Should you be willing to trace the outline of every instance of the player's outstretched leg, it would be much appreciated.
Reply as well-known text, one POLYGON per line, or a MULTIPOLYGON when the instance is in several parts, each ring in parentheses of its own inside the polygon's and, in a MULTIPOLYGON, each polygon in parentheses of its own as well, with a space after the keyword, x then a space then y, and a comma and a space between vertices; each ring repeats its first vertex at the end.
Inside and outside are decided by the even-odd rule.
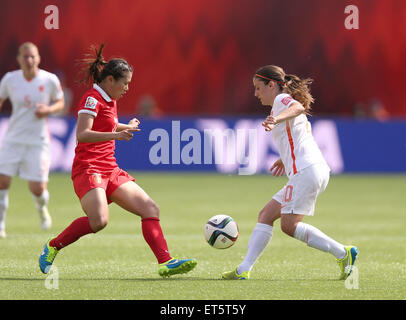
POLYGON ((156 217, 149 218, 142 218, 142 230, 144 238, 150 247, 156 257, 159 264, 158 268, 158 272, 160 276, 164 277, 168 277, 173 275, 178 274, 186 273, 190 271, 197 265, 197 261, 194 259, 180 259, 172 258, 169 253, 168 247, 160 225, 160 220, 156 217))
POLYGON ((353 266, 358 255, 358 251, 357 247, 353 246, 345 246, 346 253, 345 257, 341 259, 337 259, 337 262, 340 268, 341 273, 340 278, 340 280, 344 280, 348 278, 350 275, 352 271, 353 266))
POLYGON ((227 280, 249 280, 250 276, 251 270, 256 262, 264 251, 266 247, 272 238, 273 232, 273 226, 263 223, 258 222, 255 227, 251 235, 248 245, 248 249, 243 261, 235 270, 229 271, 222 274, 221 278, 227 280))
POLYGON ((173 275, 186 273, 192 270, 197 264, 197 263, 196 259, 179 259, 173 258, 166 262, 159 264, 158 272, 160 276, 165 277, 169 277, 173 275))
POLYGON ((90 233, 94 233, 94 232, 90 225, 88 217, 81 217, 76 219, 64 230, 57 236, 51 239, 46 243, 42 252, 40 256, 39 261, 40 268, 43 273, 48 273, 57 253, 63 248, 78 240, 81 237, 90 233))

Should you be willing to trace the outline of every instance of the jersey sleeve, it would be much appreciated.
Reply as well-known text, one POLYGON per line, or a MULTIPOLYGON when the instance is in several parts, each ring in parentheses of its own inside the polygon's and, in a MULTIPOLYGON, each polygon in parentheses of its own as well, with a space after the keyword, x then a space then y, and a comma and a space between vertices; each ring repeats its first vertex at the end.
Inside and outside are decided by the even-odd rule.
POLYGON ((9 76, 9 73, 6 73, 3 77, 0 82, 0 99, 4 100, 8 98, 9 94, 8 92, 8 88, 7 84, 9 76))
POLYGON ((96 117, 100 108, 101 104, 96 98, 90 95, 86 95, 88 96, 84 96, 79 105, 78 111, 78 115, 82 113, 90 114, 91 115, 95 117, 96 117))
POLYGON ((53 101, 62 99, 64 96, 62 88, 60 81, 57 76, 53 74, 50 79, 51 79, 52 87, 51 96, 51 100, 53 100, 53 101))
POLYGON ((296 101, 297 100, 293 99, 290 95, 285 95, 280 97, 280 102, 284 107, 289 108, 292 103, 296 101))
POLYGON ((296 101, 296 100, 292 98, 289 94, 279 94, 275 99, 274 106, 273 111, 274 109, 274 114, 275 116, 278 115, 285 110, 290 107, 290 105, 296 101))

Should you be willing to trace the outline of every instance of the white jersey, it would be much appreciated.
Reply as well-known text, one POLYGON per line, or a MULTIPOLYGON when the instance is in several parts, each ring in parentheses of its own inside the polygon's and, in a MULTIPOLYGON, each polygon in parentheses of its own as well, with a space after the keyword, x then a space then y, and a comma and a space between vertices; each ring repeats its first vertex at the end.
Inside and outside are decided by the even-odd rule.
MULTIPOLYGON (((321 152, 311 133, 311 125, 304 113, 292 119, 276 124, 273 130, 271 131, 272 137, 276 145, 282 161, 285 167, 286 174, 290 178, 301 170, 311 165, 321 163, 327 165, 321 152)), ((288 94, 283 93, 276 96, 274 102, 272 109, 272 113, 274 117, 280 114, 290 106, 295 100, 288 94)))
POLYGON ((48 144, 50 140, 47 121, 46 117, 40 119, 36 117, 34 112, 37 104, 40 103, 48 105, 52 102, 63 98, 63 92, 59 80, 57 76, 44 70, 40 69, 36 77, 29 81, 25 80, 22 69, 6 73, 0 83, 0 98, 3 99, 9 98, 12 105, 12 111, 7 131, 3 140, 4 142, 34 145, 48 144))

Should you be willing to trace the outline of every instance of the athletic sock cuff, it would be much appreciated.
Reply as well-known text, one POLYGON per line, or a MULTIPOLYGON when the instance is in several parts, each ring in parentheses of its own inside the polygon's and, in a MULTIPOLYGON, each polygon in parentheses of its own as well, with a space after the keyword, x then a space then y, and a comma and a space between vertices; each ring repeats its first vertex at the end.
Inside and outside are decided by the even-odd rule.
POLYGON ((268 233, 272 233, 273 231, 273 226, 267 224, 261 223, 258 222, 255 227, 256 230, 268 233))
POLYGON ((152 220, 159 221, 161 220, 157 217, 149 217, 141 219, 141 221, 147 221, 152 220))

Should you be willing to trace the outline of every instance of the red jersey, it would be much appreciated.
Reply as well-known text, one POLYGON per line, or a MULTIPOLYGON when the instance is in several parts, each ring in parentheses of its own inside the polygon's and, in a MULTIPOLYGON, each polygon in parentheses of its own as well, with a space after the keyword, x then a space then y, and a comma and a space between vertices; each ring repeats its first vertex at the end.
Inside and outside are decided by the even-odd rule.
MULTIPOLYGON (((78 142, 75 151, 75 156, 72 168, 72 177, 84 172, 100 174, 112 172, 118 166, 114 155, 115 149, 115 139, 110 141, 91 143, 84 143, 78 142)), ((79 104, 78 111, 78 115, 84 113, 92 115, 94 119, 92 130, 102 132, 115 132, 118 124, 116 101, 111 99, 103 89, 96 84, 94 84, 92 89, 86 92, 83 96, 79 104)))

